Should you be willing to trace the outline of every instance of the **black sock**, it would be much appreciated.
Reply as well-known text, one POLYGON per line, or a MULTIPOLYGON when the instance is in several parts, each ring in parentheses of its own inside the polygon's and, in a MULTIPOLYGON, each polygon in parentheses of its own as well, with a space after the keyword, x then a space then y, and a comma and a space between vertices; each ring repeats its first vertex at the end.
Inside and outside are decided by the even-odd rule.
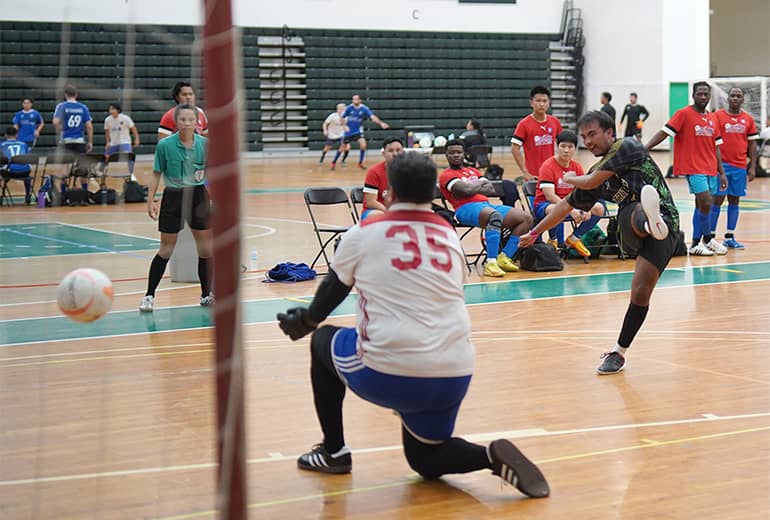
POLYGON ((471 443, 461 438, 451 438, 440 444, 430 444, 424 443, 415 438, 406 428, 402 426, 402 436, 404 451, 410 467, 426 479, 434 479, 446 474, 466 473, 483 469, 493 469, 487 453, 486 447, 471 443))
POLYGON ((708 244, 713 238, 713 234, 711 233, 707 233, 709 234, 703 234, 703 235, 702 239, 704 244, 708 244))
POLYGON ((323 151, 321 157, 319 161, 319 163, 323 163, 325 157, 327 153, 326 151, 323 151))
POLYGON ((693 239, 691 243, 692 245, 692 247, 697 247, 700 242, 700 239, 693 239))
POLYGON ((628 348, 641 327, 646 317, 649 307, 650 306, 640 306, 630 303, 627 309, 618 340, 618 345, 624 348, 628 348))
POLYGON ((344 163, 346 160, 349 154, 349 151, 345 151, 343 154, 342 162, 344 163))
POLYGON ((730 232, 728 232, 724 234, 725 239, 733 239, 734 237, 734 233, 730 232))
POLYGON ((198 274, 200 282, 202 294, 202 297, 205 297, 209 295, 211 291, 210 287, 211 273, 211 266, 213 262, 211 258, 198 258, 198 274))
POLYGON ((316 412, 324 436, 323 445, 327 452, 331 454, 338 452, 345 444, 344 439, 342 417, 342 405, 346 390, 345 384, 340 380, 333 366, 330 347, 332 339, 339 327, 323 326, 315 332, 311 340, 311 378, 316 412))
POLYGON ((169 259, 163 258, 156 254, 151 263, 149 273, 147 295, 153 296, 155 295, 155 291, 163 276, 169 259))

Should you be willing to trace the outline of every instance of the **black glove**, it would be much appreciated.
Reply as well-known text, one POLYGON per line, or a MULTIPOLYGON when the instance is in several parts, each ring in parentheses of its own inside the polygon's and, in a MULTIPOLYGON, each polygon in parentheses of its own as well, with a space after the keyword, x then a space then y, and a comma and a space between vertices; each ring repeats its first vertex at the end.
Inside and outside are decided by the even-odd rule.
POLYGON ((290 337, 293 342, 314 331, 319 324, 311 318, 308 308, 292 308, 283 313, 278 313, 277 318, 280 327, 283 332, 290 337))

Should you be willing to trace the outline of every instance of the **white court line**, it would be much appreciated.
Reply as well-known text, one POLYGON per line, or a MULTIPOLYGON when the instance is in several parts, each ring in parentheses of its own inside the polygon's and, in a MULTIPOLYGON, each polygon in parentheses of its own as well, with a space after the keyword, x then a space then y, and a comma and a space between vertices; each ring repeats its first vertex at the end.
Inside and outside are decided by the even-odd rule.
MULTIPOLYGON (((701 417, 688 419, 661 421, 581 428, 550 431, 542 429, 532 429, 477 433, 462 436, 467 440, 484 441, 499 438, 505 438, 514 439, 518 438, 549 437, 582 433, 601 432, 675 425, 725 421, 765 417, 770 416, 770 412, 727 416, 716 416, 712 414, 705 414, 701 417)), ((153 467, 111 471, 64 475, 0 481, 0 487, 84 480, 95 478, 120 477, 145 474, 175 472, 180 471, 215 468, 215 463, 206 463, 153 467)), ((246 460, 248 464, 255 464, 271 462, 295 460, 299 455, 282 455, 271 451, 267 457, 246 460)), ((352 454, 375 453, 389 451, 402 450, 402 444, 396 445, 356 449, 352 450, 352 454)))
MULTIPOLYGON (((57 300, 45 300, 41 301, 25 302, 0 304, 0 308, 5 307, 29 305, 36 305, 57 303, 57 300)), ((180 289, 184 289, 194 287, 199 287, 199 284, 187 284, 183 285, 164 288, 158 288, 155 292, 162 292, 180 289)), ((115 297, 122 296, 129 296, 139 294, 143 294, 147 291, 143 290, 135 291, 117 293, 114 294, 115 297)), ((24 318, 20 318, 17 320, 25 320, 47 318, 54 317, 56 316, 37 316, 39 317, 24 318)), ((0 322, 7 321, 17 321, 15 320, 0 320, 0 322)))
POLYGON ((150 240, 155 242, 159 242, 158 238, 151 237, 121 232, 113 231, 109 231, 85 225, 79 224, 81 225, 68 223, 59 222, 59 224, 94 231, 119 235, 146 240, 150 240))
MULTIPOLYGON (((642 330, 639 335, 650 334, 671 334, 702 335, 725 334, 724 329, 720 329, 711 331, 697 330, 642 330)), ((473 331, 472 335, 483 335, 521 333, 518 335, 525 335, 534 333, 543 334, 543 330, 526 330, 520 329, 514 330, 510 330, 484 331, 473 331)), ((576 329, 570 328, 570 332, 579 333, 617 333, 617 329, 576 329)), ((770 331, 736 331, 730 330, 730 335, 770 335, 770 331)))

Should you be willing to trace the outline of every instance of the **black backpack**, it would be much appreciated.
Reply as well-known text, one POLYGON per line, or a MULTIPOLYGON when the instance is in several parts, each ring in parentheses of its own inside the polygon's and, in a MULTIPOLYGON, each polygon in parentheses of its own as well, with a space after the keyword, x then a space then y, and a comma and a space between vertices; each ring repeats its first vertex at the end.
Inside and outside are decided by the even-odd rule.
POLYGON ((526 248, 519 248, 515 257, 519 262, 521 268, 527 270, 539 272, 550 271, 560 271, 564 269, 564 265, 556 250, 552 246, 542 242, 538 242, 526 248))
POLYGON ((148 187, 140 184, 137 181, 129 180, 124 183, 123 196, 125 203, 143 202, 147 202, 148 192, 148 187))
POLYGON ((88 205, 89 203, 90 195, 88 191, 84 189, 80 188, 70 188, 65 191, 62 196, 62 204, 72 206, 79 205, 88 205))
POLYGON ((106 188, 90 194, 91 201, 95 204, 106 204, 113 205, 117 203, 117 193, 115 189, 106 188))

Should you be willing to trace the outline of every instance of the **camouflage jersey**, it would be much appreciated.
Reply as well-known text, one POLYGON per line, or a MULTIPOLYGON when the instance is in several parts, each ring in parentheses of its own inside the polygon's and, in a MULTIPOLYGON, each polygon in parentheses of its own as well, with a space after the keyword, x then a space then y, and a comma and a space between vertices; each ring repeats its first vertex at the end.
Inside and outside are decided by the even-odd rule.
POLYGON ((679 231, 679 215, 670 191, 660 170, 643 145, 632 136, 613 143, 608 152, 601 160, 590 168, 588 175, 600 170, 611 171, 615 173, 601 185, 591 190, 583 190, 576 188, 567 196, 567 202, 573 207, 587 211, 600 199, 617 203, 620 208, 639 201, 642 187, 646 184, 653 186, 659 194, 661 214, 671 224, 672 231, 679 231))

